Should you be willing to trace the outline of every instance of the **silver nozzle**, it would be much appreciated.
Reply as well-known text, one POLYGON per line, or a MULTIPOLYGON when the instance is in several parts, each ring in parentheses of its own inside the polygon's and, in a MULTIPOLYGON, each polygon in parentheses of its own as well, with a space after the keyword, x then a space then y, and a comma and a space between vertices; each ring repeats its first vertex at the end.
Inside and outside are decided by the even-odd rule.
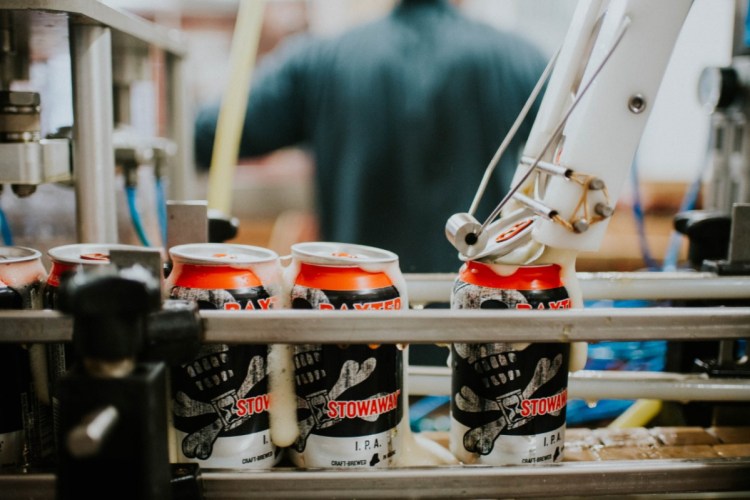
POLYGON ((481 224, 471 215, 467 213, 458 213, 450 217, 447 222, 445 228, 445 233, 448 240, 462 255, 470 256, 476 253, 476 249, 480 249, 484 247, 486 237, 481 230, 481 224))

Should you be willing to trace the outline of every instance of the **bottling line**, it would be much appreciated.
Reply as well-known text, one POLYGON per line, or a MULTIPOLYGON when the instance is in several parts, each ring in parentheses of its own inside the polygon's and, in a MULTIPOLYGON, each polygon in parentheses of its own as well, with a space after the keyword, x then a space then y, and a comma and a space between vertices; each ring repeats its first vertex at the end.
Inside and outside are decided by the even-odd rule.
MULTIPOLYGON (((699 225, 729 222, 724 252, 707 252, 697 237, 691 241, 691 254, 700 255, 697 269, 671 272, 577 273, 581 295, 588 300, 671 301, 671 307, 602 308, 554 310, 448 310, 423 306, 448 301, 457 276, 450 274, 405 274, 410 309, 385 314, 381 311, 243 311, 197 310, 188 304, 162 300, 162 254, 156 249, 113 248, 108 257, 119 268, 67 283, 59 310, 0 310, 0 346, 82 344, 93 359, 104 351, 120 349, 136 368, 110 386, 95 377, 71 377, 63 387, 59 411, 64 449, 57 464, 16 464, 0 469, 0 498, 65 498, 122 495, 122 491, 150 491, 142 498, 515 498, 650 495, 669 498, 740 497, 750 495, 750 441, 722 439, 722 429, 746 429, 750 394, 744 346, 750 327, 750 279, 747 275, 748 173, 744 144, 744 58, 738 54, 732 67, 706 71, 706 95, 715 105, 712 133, 717 135, 707 205, 713 212, 688 215, 683 230, 690 236, 699 225), (202 346, 229 344, 299 345, 313 339, 323 345, 375 344, 534 343, 556 344, 662 340, 677 346, 704 346, 702 371, 577 371, 569 373, 568 397, 593 403, 602 399, 702 403, 711 442, 682 456, 667 454, 668 441, 647 430, 639 453, 629 457, 606 451, 639 441, 636 431, 622 440, 566 441, 566 450, 589 453, 588 458, 541 465, 440 464, 370 469, 301 468, 285 465, 259 470, 205 469, 167 459, 167 430, 165 366, 184 363, 202 346), (76 408, 76 402, 98 410, 91 413, 76 408)), ((207 203, 191 200, 192 170, 181 35, 96 2, 81 0, 0 0, 3 87, 24 76, 24 62, 49 58, 54 51, 70 51, 74 115, 71 134, 41 139, 37 132, 38 94, 4 91, 6 121, 29 135, 1 142, 0 181, 23 196, 48 183, 71 182, 75 185, 77 239, 82 245, 121 243, 114 197, 116 165, 135 172, 145 162, 169 179, 169 200, 159 238, 163 248, 208 240, 207 203), (156 51, 165 60, 168 127, 164 137, 146 138, 129 135, 116 126, 127 121, 128 85, 145 58, 156 51)), ((692 1, 676 0, 656 9, 645 0, 580 1, 568 44, 560 51, 540 113, 517 174, 516 188, 501 202, 535 221, 513 235, 574 251, 597 248, 640 136, 676 37, 692 1), (586 133, 604 120, 602 114, 622 120, 619 138, 597 136, 595 148, 586 133), (633 59, 656 31, 660 37, 646 67, 633 71, 633 59), (556 142, 567 125, 564 151, 556 142), (583 183, 567 182, 579 174, 586 178, 583 183), (534 179, 531 172, 541 172, 550 179, 534 179), (581 197, 579 186, 596 193, 581 197)), ((448 239, 469 259, 518 249, 518 242, 489 238, 520 220, 492 215, 482 224, 471 209, 447 222, 448 239)), ((449 367, 407 367, 404 385, 412 396, 453 395, 449 367)))

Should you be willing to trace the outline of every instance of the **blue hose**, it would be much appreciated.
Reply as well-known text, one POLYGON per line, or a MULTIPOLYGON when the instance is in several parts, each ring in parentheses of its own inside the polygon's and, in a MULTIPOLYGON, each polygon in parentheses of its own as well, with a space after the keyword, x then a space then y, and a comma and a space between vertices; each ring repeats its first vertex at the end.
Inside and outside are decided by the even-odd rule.
POLYGON ((149 247, 150 243, 147 236, 142 223, 141 218, 136 206, 136 188, 134 187, 126 186, 125 188, 127 201, 130 215, 133 226, 142 245, 149 247))
POLYGON ((2 235, 4 245, 9 246, 13 246, 13 239, 12 232, 4 211, 0 207, 0 231, 2 235))
MULTIPOLYGON (((714 131, 711 127, 709 131, 704 160, 698 171, 696 176, 684 196, 679 209, 679 213, 694 209, 697 203, 705 171, 711 163, 711 154, 715 146, 715 136, 714 131)), ((676 271, 683 236, 675 230, 671 233, 663 263, 662 271, 676 271)))
POLYGON ((654 259, 649 249, 645 231, 645 219, 640 194, 640 186, 638 174, 638 163, 634 160, 631 172, 631 177, 633 193, 633 204, 632 209, 636 224, 637 232, 639 240, 639 244, 642 256, 648 270, 656 270, 660 267, 654 259))
MULTIPOLYGON (((683 236, 676 231, 672 231, 663 263, 662 271, 675 271, 677 268, 678 259, 683 236)), ((703 174, 703 169, 701 169, 698 175, 690 186, 683 199, 678 213, 694 209, 695 208, 700 190, 703 174)))
POLYGON ((163 247, 167 245, 167 210, 165 188, 161 178, 157 177, 156 182, 156 198, 157 212, 163 247))

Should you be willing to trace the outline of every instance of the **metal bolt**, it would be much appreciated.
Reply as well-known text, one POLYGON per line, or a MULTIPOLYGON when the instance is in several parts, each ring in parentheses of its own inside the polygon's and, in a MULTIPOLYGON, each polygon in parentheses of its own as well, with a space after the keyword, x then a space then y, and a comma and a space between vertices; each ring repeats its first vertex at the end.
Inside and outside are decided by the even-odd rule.
POLYGON ((640 114, 645 110, 646 106, 646 102, 645 97, 641 94, 636 94, 631 96, 628 102, 628 108, 632 113, 636 114, 640 114))
POLYGON ((605 182, 602 179, 598 178, 592 178, 589 183, 588 186, 590 190, 601 190, 605 188, 606 186, 605 182))
POLYGON ((604 203, 600 202, 594 206, 594 212, 599 215, 605 218, 612 216, 614 209, 604 203))
POLYGON ((86 415, 81 423, 72 429, 67 436, 67 448, 71 455, 77 458, 88 458, 98 454, 107 438, 118 424, 120 418, 120 414, 114 406, 111 405, 104 408, 99 409, 86 415))
POLYGON ((590 226, 589 222, 586 219, 582 218, 573 222, 572 225, 573 228, 576 233, 582 233, 588 230, 590 226))
POLYGON ((30 107, 35 108, 40 106, 40 94, 35 92, 15 91, 10 91, 6 90, 4 91, 0 91, 0 107, 4 108, 9 107, 30 107))
POLYGON ((37 188, 35 185, 17 184, 13 184, 11 187, 13 192, 16 196, 20 198, 24 198, 30 196, 35 192, 37 188))

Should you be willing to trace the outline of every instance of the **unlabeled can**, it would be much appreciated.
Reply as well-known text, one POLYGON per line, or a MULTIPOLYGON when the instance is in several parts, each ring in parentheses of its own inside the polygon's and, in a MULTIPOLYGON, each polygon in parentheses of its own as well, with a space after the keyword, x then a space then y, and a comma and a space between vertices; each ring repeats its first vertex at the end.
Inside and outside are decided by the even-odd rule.
MULTIPOLYGON (((40 346, 33 346, 27 349, 18 344, 0 343, 0 467, 23 465, 41 458, 43 448, 51 456, 53 449, 49 402, 42 402, 33 382, 31 367, 32 357, 36 368, 44 364, 44 351, 36 352, 40 346)), ((0 309, 41 309, 41 288, 47 273, 41 261, 41 253, 30 248, 1 246, 0 251, 0 309)), ((44 378, 43 372, 36 377, 44 378)))
MULTIPOLYGON (((172 370, 173 420, 177 442, 178 460, 197 462, 204 468, 269 468, 278 462, 282 451, 271 443, 269 429, 269 401, 267 355, 267 345, 245 344, 240 345, 210 344, 202 347, 196 359, 172 370)), ((174 247, 169 251, 174 266, 166 281, 169 298, 196 301, 200 309, 237 310, 264 310, 278 307, 281 295, 281 270, 278 255, 272 251, 254 246, 221 244, 189 244, 174 247)))
MULTIPOLYGON (((403 352, 397 345, 333 345, 307 344, 294 347, 295 382, 298 404, 297 418, 300 435, 290 450, 291 460, 299 467, 333 467, 340 468, 385 467, 393 464, 402 452, 402 439, 398 427, 404 415, 403 378, 403 352)), ((345 310, 398 310, 409 306, 396 254, 372 247, 334 243, 300 243, 292 247, 292 262, 286 271, 286 280, 291 286, 290 300, 292 309, 345 310)))
MULTIPOLYGON (((513 344, 509 343, 475 344, 455 343, 452 347, 452 388, 450 449, 461 462, 493 465, 550 463, 562 460, 564 444, 569 354, 569 343, 553 343, 513 344)), ((453 287, 451 298, 451 309, 500 309, 533 310, 569 309, 571 301, 561 279, 561 268, 557 265, 522 266, 509 273, 502 274, 509 268, 469 260, 461 269, 453 287)))

